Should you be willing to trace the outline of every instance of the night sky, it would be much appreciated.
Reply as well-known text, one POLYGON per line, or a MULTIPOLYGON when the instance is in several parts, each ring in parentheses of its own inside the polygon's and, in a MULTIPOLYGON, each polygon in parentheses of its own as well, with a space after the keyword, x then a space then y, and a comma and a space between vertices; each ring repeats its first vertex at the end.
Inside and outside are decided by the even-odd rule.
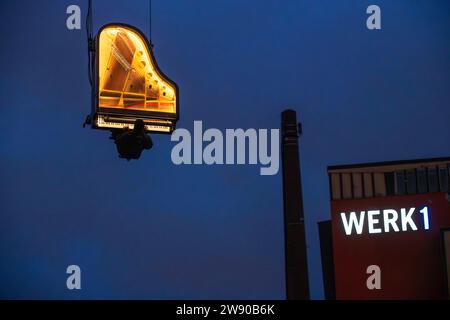
MULTIPOLYGON (((173 165, 170 156, 173 143, 167 135, 153 135, 154 147, 137 161, 120 160, 107 132, 81 127, 85 117, 90 111, 85 18, 87 1, 1 1, 0 112, 0 298, 77 299, 106 298, 121 299, 285 299, 281 170, 276 176, 259 176, 259 165, 173 165), (69 31, 66 27, 66 9, 71 3, 80 5, 83 17, 83 30, 69 31), (72 264, 80 265, 82 272, 82 291, 66 289, 66 267, 72 264)), ((153 0, 152 30, 155 55, 161 70, 179 85, 181 117, 177 127, 192 129, 194 120, 202 120, 204 128, 279 128, 281 111, 288 107, 295 109, 304 128, 301 144, 301 154, 311 293, 312 298, 321 299, 323 295, 317 222, 330 218, 327 165, 450 156, 450 1, 363 1, 197 0, 193 1, 153 0), (366 7, 371 4, 380 5, 382 13, 382 31, 369 31, 366 27, 366 7)), ((94 29, 111 22, 131 23, 148 35, 149 27, 148 1, 94 0, 94 29)))

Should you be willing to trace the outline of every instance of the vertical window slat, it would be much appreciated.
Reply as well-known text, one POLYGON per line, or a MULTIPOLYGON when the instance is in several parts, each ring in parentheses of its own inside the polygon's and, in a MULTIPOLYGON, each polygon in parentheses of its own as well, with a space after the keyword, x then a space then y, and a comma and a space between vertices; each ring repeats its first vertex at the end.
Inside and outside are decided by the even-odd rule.
POLYGON ((363 174, 364 182, 365 197, 373 197, 372 179, 372 177, 371 173, 365 173, 363 174))
POLYGON ((363 197, 363 193, 362 180, 361 173, 353 173, 352 177, 353 185, 353 194, 354 198, 361 198, 363 197))
POLYGON ((335 173, 332 173, 331 176, 331 182, 332 194, 332 198, 333 200, 337 200, 341 199, 341 190, 340 175, 335 173))
POLYGON ((343 173, 342 175, 341 173, 342 185, 342 194, 344 199, 352 199, 352 187, 351 174, 347 173, 343 173))
POLYGON ((374 173, 374 180, 375 192, 375 196, 386 196, 386 185, 384 175, 384 173, 374 173))

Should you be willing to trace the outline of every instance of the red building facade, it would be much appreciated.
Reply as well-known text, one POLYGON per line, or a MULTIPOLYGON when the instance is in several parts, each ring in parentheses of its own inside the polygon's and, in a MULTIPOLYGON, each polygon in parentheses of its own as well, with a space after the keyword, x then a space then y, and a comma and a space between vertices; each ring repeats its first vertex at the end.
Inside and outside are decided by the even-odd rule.
POLYGON ((447 267, 445 259, 445 246, 442 240, 442 232, 450 227, 450 215, 449 178, 450 158, 331 167, 327 168, 330 178, 332 250, 336 299, 448 299, 447 267))

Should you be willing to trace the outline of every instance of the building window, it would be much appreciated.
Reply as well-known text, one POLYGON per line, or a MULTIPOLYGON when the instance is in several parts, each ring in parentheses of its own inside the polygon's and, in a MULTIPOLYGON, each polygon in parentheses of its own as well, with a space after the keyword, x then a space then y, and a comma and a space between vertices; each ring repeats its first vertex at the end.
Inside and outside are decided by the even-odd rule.
POLYGON ((438 192, 439 190, 439 183, 438 179, 437 168, 428 168, 428 192, 432 193, 433 192, 438 192))
POLYGON ((407 194, 416 194, 417 192, 417 184, 415 170, 407 170, 406 173, 406 180, 407 194))
POLYGON ((388 196, 395 195, 395 177, 394 172, 388 172, 383 175, 385 175, 386 193, 388 196))
POLYGON ((421 168, 420 168, 416 170, 417 178, 417 183, 418 193, 427 193, 428 191, 427 173, 425 169, 421 168))
POLYGON ((406 191, 405 174, 403 171, 399 171, 395 173, 395 190, 397 195, 402 195, 406 194, 406 191))
POLYGON ((356 199, 378 197, 383 197, 395 195, 405 195, 422 194, 440 192, 450 192, 450 164, 442 164, 432 167, 421 165, 416 168, 387 172, 351 172, 347 171, 343 173, 330 173, 331 198, 334 200, 345 199, 356 199))
POLYGON ((449 176, 448 171, 446 167, 440 167, 439 170, 439 175, 440 191, 443 192, 449 192, 449 176))

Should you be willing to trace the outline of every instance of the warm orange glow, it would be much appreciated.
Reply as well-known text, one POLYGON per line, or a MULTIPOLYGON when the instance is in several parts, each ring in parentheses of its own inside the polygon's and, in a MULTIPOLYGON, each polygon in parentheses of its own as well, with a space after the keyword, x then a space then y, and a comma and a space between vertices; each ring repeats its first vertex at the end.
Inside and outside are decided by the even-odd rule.
POLYGON ((98 71, 99 81, 98 96, 100 108, 113 108, 150 111, 155 112, 176 113, 176 90, 157 70, 150 55, 151 54, 144 39, 136 32, 123 26, 110 26, 102 30, 99 36, 98 71))

